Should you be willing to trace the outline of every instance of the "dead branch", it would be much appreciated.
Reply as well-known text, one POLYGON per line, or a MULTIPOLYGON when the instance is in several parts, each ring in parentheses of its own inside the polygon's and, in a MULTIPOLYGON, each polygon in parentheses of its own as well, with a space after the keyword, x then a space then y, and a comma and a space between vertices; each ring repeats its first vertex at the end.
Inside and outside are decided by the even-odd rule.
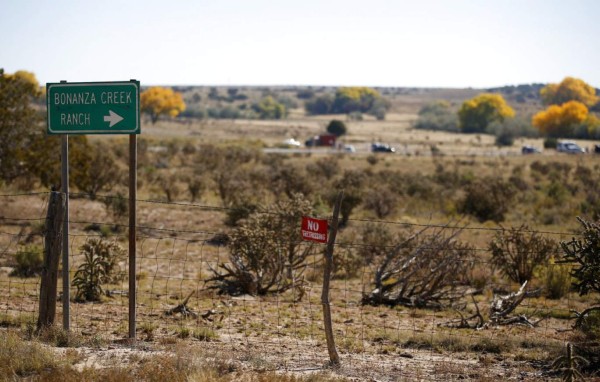
POLYGON ((175 307, 166 311, 165 314, 167 316, 171 316, 180 313, 183 318, 187 318, 190 317, 194 318, 198 318, 198 314, 196 313, 188 307, 187 308, 187 304, 192 295, 196 292, 192 291, 182 302, 175 307))
POLYGON ((484 325, 484 327, 493 326, 503 326, 516 324, 521 325, 525 325, 531 327, 535 327, 546 318, 544 318, 534 321, 529 320, 525 315, 519 315, 512 317, 508 317, 521 303, 525 298, 536 294, 527 291, 525 289, 528 282, 526 280, 517 292, 504 296, 494 295, 490 308, 490 321, 484 325))
POLYGON ((516 293, 511 293, 505 296, 495 294, 490 305, 490 310, 489 321, 486 322, 481 314, 477 304, 474 298, 472 299, 476 309, 476 313, 466 319, 461 312, 457 311, 460 316, 460 319, 447 322, 441 325, 453 328, 461 329, 464 328, 481 330, 493 326, 524 325, 530 327, 535 327, 546 318, 542 318, 532 321, 524 315, 509 316, 521 303, 525 298, 531 295, 525 288, 527 284, 527 280, 516 293), (477 319, 476 323, 471 321, 477 319))
POLYGON ((483 317, 480 312, 478 305, 473 295, 471 296, 472 300, 476 310, 475 314, 467 318, 458 310, 454 310, 460 315, 460 320, 453 320, 443 324, 439 324, 438 326, 443 326, 451 328, 460 329, 478 329, 484 326, 485 322, 483 317), (474 319, 478 320, 474 323, 469 322, 474 319))
POLYGON ((518 292, 509 294, 510 295, 504 296, 494 295, 492 302, 490 306, 490 321, 494 322, 503 319, 515 309, 524 299, 526 297, 525 288, 527 284, 527 281, 525 281, 520 288, 518 292))
POLYGON ((586 319, 589 314, 595 311, 600 311, 600 306, 596 306, 585 309, 583 312, 579 312, 574 310, 570 310, 575 316, 576 321, 575 322, 573 326, 573 329, 581 329, 586 319))
POLYGON ((213 309, 209 309, 211 310, 207 310, 205 313, 201 314, 200 315, 201 318, 207 321, 213 322, 215 320, 210 316, 216 315, 220 315, 219 317, 219 321, 222 321, 224 316, 223 317, 223 312, 217 311, 213 309))
POLYGON ((400 305, 414 307, 440 309, 446 306, 453 306, 454 302, 468 294, 468 289, 461 277, 472 264, 472 248, 465 244, 460 243, 456 238, 463 229, 455 227, 446 235, 448 225, 441 228, 435 229, 428 236, 425 231, 429 227, 402 239, 380 259, 374 278, 374 288, 370 293, 363 295, 362 303, 372 305, 386 305, 391 306, 400 305))

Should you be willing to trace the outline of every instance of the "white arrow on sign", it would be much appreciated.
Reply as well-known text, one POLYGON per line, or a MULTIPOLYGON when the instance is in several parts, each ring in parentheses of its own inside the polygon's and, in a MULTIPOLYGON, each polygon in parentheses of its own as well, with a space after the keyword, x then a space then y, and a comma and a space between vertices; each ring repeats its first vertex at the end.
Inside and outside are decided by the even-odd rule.
POLYGON ((104 117, 104 122, 109 122, 109 127, 112 127, 124 119, 122 117, 111 110, 109 110, 109 115, 105 116, 104 117))

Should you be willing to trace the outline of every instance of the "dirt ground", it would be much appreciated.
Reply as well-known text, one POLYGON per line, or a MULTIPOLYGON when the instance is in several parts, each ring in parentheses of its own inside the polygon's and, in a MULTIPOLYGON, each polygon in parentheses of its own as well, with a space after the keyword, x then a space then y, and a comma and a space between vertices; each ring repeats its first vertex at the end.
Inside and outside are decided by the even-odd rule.
MULTIPOLYGON (((99 346, 77 348, 81 358, 76 367, 101 367, 166 352, 171 355, 173 345, 189 347, 190 351, 225 356, 241 368, 254 371, 271 370, 301 374, 327 369, 328 356, 324 333, 320 298, 322 263, 318 258, 304 273, 309 283, 300 302, 292 292, 264 297, 219 295, 207 282, 218 263, 227 260, 227 249, 210 243, 214 222, 222 218, 219 211, 200 211, 177 205, 140 204, 140 226, 138 247, 137 344, 127 346, 128 318, 127 280, 105 286, 106 297, 99 303, 71 303, 71 323, 73 332, 90 341, 98 341, 99 346), (165 314, 191 294, 188 306, 198 317, 165 314)), ((405 380, 549 380, 553 376, 544 364, 561 351, 569 337, 568 308, 580 308, 584 302, 573 296, 566 300, 555 302, 541 298, 525 300, 517 313, 546 319, 534 328, 519 326, 501 327, 482 330, 447 328, 445 324, 460 317, 456 312, 401 308, 364 306, 359 303, 364 290, 369 290, 372 271, 367 263, 355 279, 333 279, 331 297, 335 338, 342 364, 332 373, 358 380, 388 381, 405 380)), ((40 243, 39 224, 45 215, 46 194, 4 197, 0 243, 0 311, 5 329, 16 330, 35 320, 39 287, 38 278, 21 278, 9 276, 14 263, 11 256, 23 242, 40 243), (17 215, 31 220, 9 220, 17 215)), ((72 199, 71 268, 72 275, 81 261, 78 249, 87 238, 98 234, 84 229, 89 223, 106 221, 107 217, 102 204, 84 199, 72 199)), ((477 296, 482 311, 486 311, 491 295, 477 296)), ((111 238, 126 247, 125 232, 117 232, 111 238)), ((126 272, 128 262, 123 258, 118 267, 126 272)), ((59 307, 56 318, 59 323, 62 311, 59 307)))

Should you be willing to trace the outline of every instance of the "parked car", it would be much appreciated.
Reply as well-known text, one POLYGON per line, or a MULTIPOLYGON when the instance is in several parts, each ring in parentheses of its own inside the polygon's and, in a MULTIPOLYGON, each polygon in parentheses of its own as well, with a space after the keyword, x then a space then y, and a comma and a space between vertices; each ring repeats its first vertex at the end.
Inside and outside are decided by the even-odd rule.
POLYGON ((373 143, 371 147, 371 151, 374 152, 382 152, 393 153, 396 151, 395 148, 385 144, 377 143, 373 143))
POLYGON ((522 154, 526 155, 527 154, 540 154, 541 152, 542 151, 533 146, 529 145, 524 145, 522 148, 522 154))
POLYGON ((283 146, 293 148, 297 148, 301 146, 301 143, 295 139, 291 138, 283 141, 282 144, 283 146))
POLYGON ((560 152, 575 154, 583 153, 587 152, 585 150, 575 143, 570 141, 561 141, 557 143, 557 151, 560 152))
POLYGON ((343 146, 343 150, 348 153, 355 153, 356 151, 355 147, 353 145, 349 145, 347 144, 343 146))
POLYGON ((324 146, 333 147, 335 146, 337 137, 335 135, 331 134, 322 134, 313 137, 304 142, 307 147, 311 147, 324 146))

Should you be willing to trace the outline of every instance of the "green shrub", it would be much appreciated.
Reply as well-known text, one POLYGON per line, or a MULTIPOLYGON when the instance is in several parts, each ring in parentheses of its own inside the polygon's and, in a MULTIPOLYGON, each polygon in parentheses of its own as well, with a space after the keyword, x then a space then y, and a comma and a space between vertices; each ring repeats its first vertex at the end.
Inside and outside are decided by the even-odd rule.
POLYGON ((458 118, 456 112, 452 109, 450 104, 446 101, 437 101, 424 106, 419 112, 419 117, 414 126, 415 129, 435 130, 444 131, 458 132, 458 118))
POLYGON ((505 215, 510 208, 514 194, 512 185, 494 177, 485 177, 469 184, 465 188, 465 196, 459 204, 459 211, 473 216, 482 222, 490 220, 497 222, 503 221, 505 215))
POLYGON ((380 219, 390 216, 395 210, 398 203, 398 199, 397 194, 393 193, 388 187, 382 187, 384 188, 371 189, 366 192, 364 199, 364 209, 371 211, 380 219))
POLYGON ((197 339, 201 341, 212 341, 217 340, 219 336, 218 335, 215 331, 209 328, 203 327, 204 328, 200 328, 193 330, 192 335, 192 337, 197 339))
POLYGON ((229 262, 219 262, 217 269, 212 269, 213 277, 209 280, 217 282, 216 287, 227 293, 235 295, 242 294, 261 295, 280 293, 293 288, 301 288, 303 283, 302 274, 307 267, 306 259, 314 254, 316 247, 305 242, 298 241, 298 230, 302 217, 311 215, 312 209, 311 203, 300 194, 295 194, 291 200, 277 202, 274 207, 263 211, 259 209, 242 222, 231 234, 229 262))
POLYGON ((22 277, 32 277, 40 274, 43 267, 43 251, 41 247, 34 245, 28 245, 19 249, 15 255, 15 258, 17 265, 10 275, 22 277))
POLYGON ((360 256, 360 252, 352 250, 352 248, 338 248, 333 257, 333 278, 338 279, 350 279, 356 277, 360 274, 362 265, 364 264, 364 258, 360 256))
POLYGON ((570 268, 568 265, 560 264, 556 264, 553 259, 552 259, 548 265, 544 270, 542 275, 545 292, 546 297, 552 299, 560 299, 568 294, 571 285, 570 268))
POLYGON ((600 225, 588 222, 578 217, 579 222, 583 225, 582 239, 573 238, 570 242, 560 242, 564 253, 563 260, 560 262, 574 264, 571 275, 578 281, 573 285, 581 295, 585 295, 591 292, 600 292, 600 225))
POLYGON ((75 299, 80 302, 87 301, 99 301, 103 293, 102 284, 123 280, 124 274, 118 272, 118 262, 125 254, 124 249, 115 243, 105 241, 98 238, 90 238, 84 243, 80 249, 84 257, 84 262, 79 266, 77 271, 74 276, 73 285, 77 290, 75 299))
POLYGON ((128 200, 122 193, 118 192, 115 196, 108 196, 103 198, 103 202, 105 206, 107 212, 109 212, 115 219, 120 219, 126 216, 128 212, 128 200))
POLYGON ((600 310, 596 310, 590 312, 582 322, 580 329, 586 336, 589 340, 596 340, 600 339, 600 310))
MULTIPOLYGON (((568 242, 560 242, 564 253, 562 262, 574 265, 570 274, 577 281, 573 283, 573 287, 582 295, 600 292, 600 225, 586 221, 577 217, 583 228, 580 238, 574 238, 568 242)), ((574 341, 578 348, 579 354, 590 362, 584 371, 594 372, 600 369, 600 347, 598 343, 600 336, 600 306, 596 305, 588 308, 582 312, 577 314, 577 319, 574 327, 579 330, 579 338, 576 337, 574 341)))
POLYGON ((497 133, 495 140, 495 144, 500 147, 507 146, 511 146, 514 144, 515 136, 514 132, 513 132, 509 130, 502 130, 497 133))
POLYGON ((376 155, 370 154, 372 155, 368 155, 366 159, 367 159, 367 161, 370 165, 374 165, 378 163, 379 159, 376 155))
POLYGON ((227 226, 234 227, 238 226, 240 222, 249 217, 253 213, 257 210, 258 206, 252 202, 244 201, 236 201, 232 206, 227 209, 225 223, 227 226))
POLYGON ((492 264, 499 269, 506 276, 513 281, 522 284, 533 277, 535 268, 543 264, 547 264, 548 260, 558 252, 558 245, 554 240, 541 236, 536 232, 531 232, 525 224, 517 228, 505 229, 498 231, 489 246, 492 256, 492 264))
POLYGON ((546 149, 555 149, 558 141, 557 138, 549 137, 548 137, 544 139, 543 146, 546 149))

